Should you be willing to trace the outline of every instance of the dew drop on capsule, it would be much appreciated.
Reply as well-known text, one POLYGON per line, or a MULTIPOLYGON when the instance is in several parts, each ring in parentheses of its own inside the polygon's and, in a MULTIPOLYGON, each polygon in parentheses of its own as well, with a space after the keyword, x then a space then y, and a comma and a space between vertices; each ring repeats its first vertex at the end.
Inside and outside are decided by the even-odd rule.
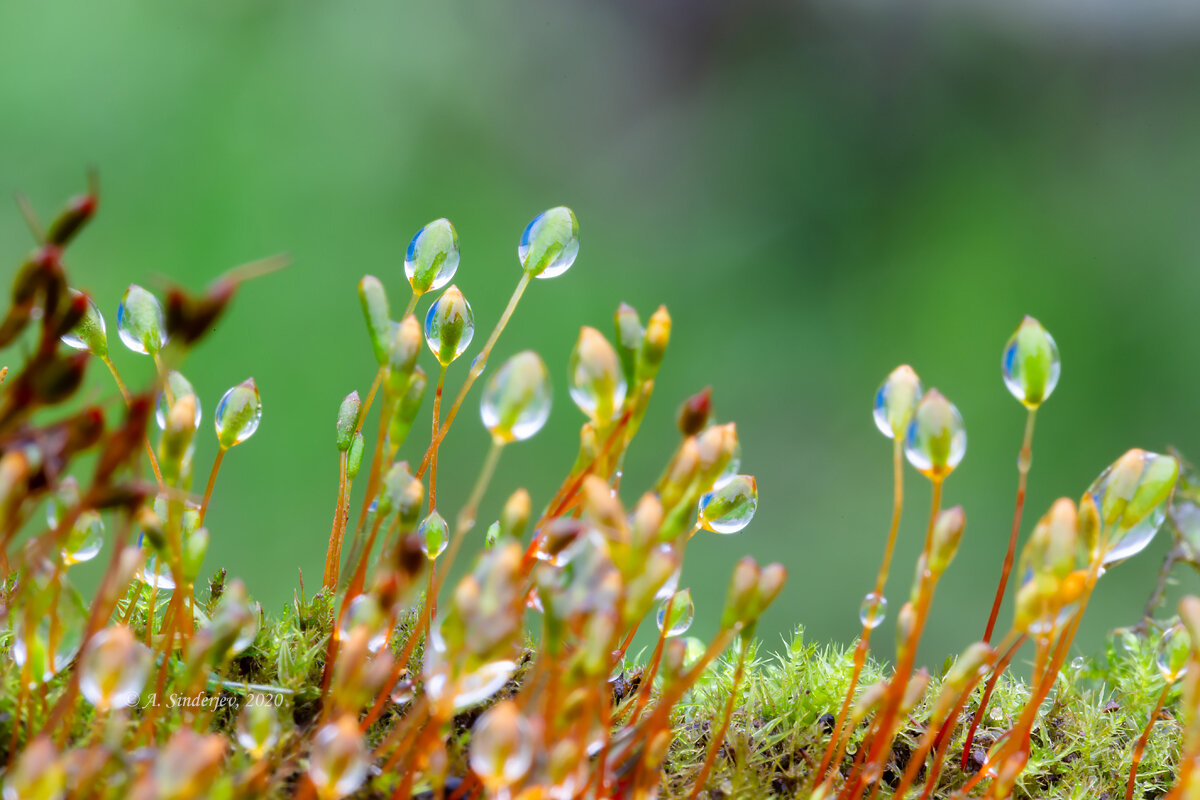
POLYGON ((1159 643, 1156 655, 1156 662, 1160 672, 1168 683, 1172 683, 1184 676, 1187 670, 1192 647, 1189 635, 1181 626, 1176 625, 1166 631, 1159 643))
POLYGON ((470 741, 469 764, 472 771, 492 790, 502 790, 518 782, 529 770, 533 762, 533 729, 512 700, 504 700, 484 712, 473 726, 470 741))
POLYGON ((404 267, 406 276, 416 295, 441 289, 453 278, 459 265, 460 258, 457 232, 449 220, 441 218, 426 225, 413 237, 407 249, 404 267))
POLYGON ((967 438, 962 418, 957 408, 936 389, 931 389, 921 397, 909 426, 905 440, 905 455, 914 468, 932 478, 943 478, 960 464, 966 452, 967 438))
POLYGON ((1005 385, 1017 400, 1029 408, 1036 408, 1050 396, 1059 381, 1061 364, 1058 348, 1052 336, 1034 317, 1026 316, 1006 345, 1002 357, 1002 369, 1005 385))
POLYGON ((903 438, 922 394, 922 387, 916 372, 909 365, 901 365, 891 372, 876 392, 873 413, 874 422, 882 434, 889 438, 903 438))
POLYGON ((456 286, 450 286, 430 307, 426 315, 424 326, 424 333, 428 346, 443 366, 447 366, 465 352, 473 339, 474 329, 473 312, 465 297, 456 286))
POLYGON ((518 256, 523 269, 530 271, 538 278, 552 278, 562 274, 570 268, 577 257, 579 246, 579 230, 577 218, 571 208, 560 206, 541 213, 528 224, 522 235, 518 250, 518 256))
POLYGON ((749 475, 735 475, 720 486, 702 495, 699 501, 699 521, 705 529, 721 534, 734 534, 740 532, 750 523, 757 509, 758 499, 756 481, 754 477, 749 475))
POLYGON ((660 632, 664 632, 666 637, 673 637, 685 633, 690 627, 694 618, 694 604, 689 589, 684 589, 674 594, 671 598, 660 605, 656 615, 656 624, 660 632))
POLYGON ((221 398, 214 414, 214 425, 221 447, 225 449, 245 441, 257 431, 261 420, 262 410, 260 396, 253 378, 249 378, 229 389, 221 398))
POLYGON ((72 288, 70 292, 72 297, 81 296, 87 297, 87 309, 84 315, 71 330, 61 336, 60 340, 64 345, 77 350, 86 350, 100 357, 106 357, 108 352, 105 320, 97 305, 90 297, 72 288))
POLYGON ((118 706, 130 705, 136 701, 146 681, 153 659, 151 651, 134 637, 133 633, 125 626, 119 625, 100 630, 89 639, 83 651, 79 666, 80 673, 79 688, 86 700, 98 709, 105 710, 118 706))
POLYGON ((28 674, 32 687, 46 682, 68 666, 79 651, 87 620, 87 612, 77 591, 64 580, 57 590, 57 601, 53 608, 37 615, 28 630, 29 616, 20 606, 14 606, 10 614, 12 637, 10 644, 10 653, 21 674, 28 674))
POLYGON ((310 756, 308 774, 316 788, 321 800, 338 800, 357 790, 366 779, 369 768, 369 753, 357 722, 352 716, 346 715, 320 728, 314 739, 310 756))
MULTIPOLYGON (((198 429, 202 418, 202 412, 200 402, 190 381, 176 370, 170 370, 167 377, 167 385, 170 389, 172 399, 176 400, 187 395, 192 395, 195 400, 195 416, 194 427, 198 429)), ((165 390, 159 394, 156 406, 155 420, 161 431, 166 429, 167 416, 171 406, 165 390)))
POLYGON ((625 377, 616 351, 604 336, 594 328, 583 326, 568 361, 569 392, 573 401, 588 416, 599 423, 608 423, 624 404, 627 388, 625 377))
POLYGON ((135 577, 143 583, 161 591, 173 591, 176 587, 170 565, 160 558, 157 553, 140 541, 139 545, 145 549, 148 554, 142 567, 135 573, 135 577))
POLYGON ((260 759, 275 747, 279 739, 281 727, 277 713, 272 705, 260 702, 246 704, 239 716, 236 731, 236 739, 252 758, 260 759))
POLYGON ((382 649, 387 641, 388 633, 386 616, 373 596, 363 593, 352 600, 343 615, 339 624, 338 637, 343 641, 347 640, 355 629, 361 627, 365 628, 370 634, 366 644, 368 651, 375 653, 382 649))
POLYGON ((542 359, 533 351, 527 350, 510 357, 488 381, 481 396, 481 416, 483 423, 498 443, 526 440, 541 430, 548 418, 551 406, 551 392, 548 371, 542 359))
POLYGON ((887 600, 883 595, 872 592, 865 596, 860 608, 859 618, 864 628, 869 629, 876 629, 886 619, 887 600))
POLYGON ((164 317, 161 305, 155 296, 143 288, 135 284, 130 284, 117 310, 117 325, 119 336, 124 345, 133 352, 143 354, 156 354, 166 345, 167 339, 164 317))
POLYGON ((88 509, 80 513, 65 540, 61 552, 64 565, 69 566, 89 561, 96 557, 102 548, 105 526, 99 513, 88 509))
POLYGON ((436 510, 431 512, 420 524, 417 531, 421 548, 428 559, 434 560, 446 549, 449 539, 449 529, 446 520, 436 510))

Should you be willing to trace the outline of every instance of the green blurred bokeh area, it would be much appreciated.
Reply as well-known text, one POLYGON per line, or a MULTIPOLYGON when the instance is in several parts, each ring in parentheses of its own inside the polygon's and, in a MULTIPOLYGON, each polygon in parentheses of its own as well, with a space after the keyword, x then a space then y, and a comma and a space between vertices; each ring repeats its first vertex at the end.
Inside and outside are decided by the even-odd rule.
MULTIPOLYGON (((366 390, 374 371, 354 285, 368 271, 386 282, 397 314, 409 297, 401 266, 407 241, 424 222, 445 215, 458 227, 463 258, 455 281, 473 305, 481 344, 520 276, 515 245, 525 222, 547 206, 571 204, 582 224, 580 258, 565 276, 533 285, 495 355, 538 349, 555 375, 555 408, 546 431, 508 450, 481 512, 486 521, 520 484, 544 504, 573 460, 582 417, 566 395, 566 358, 582 323, 608 331, 617 302, 671 308, 675 332, 650 413, 631 454, 621 494, 631 504, 675 448, 674 409, 688 395, 711 383, 720 421, 737 420, 746 470, 758 476, 762 505, 743 535, 697 537, 683 579, 694 590, 699 634, 714 631, 731 565, 743 553, 786 564, 791 581, 759 628, 770 641, 801 623, 813 638, 850 641, 879 560, 891 508, 890 448, 869 419, 873 390, 892 367, 907 361, 961 407, 971 440, 963 466, 946 484, 946 501, 966 506, 968 530, 936 603, 922 658, 934 665, 981 635, 1008 535, 1024 413, 1000 382, 1000 349, 1025 312, 1036 316, 1055 334, 1063 356, 1063 381, 1039 417, 1025 532, 1057 495, 1077 496, 1104 466, 1130 446, 1200 453, 1196 409, 1199 378, 1200 212, 1200 21, 1183 11, 1128 23, 1099 11, 1110 3, 1051 4, 1060 14, 983 2, 976 13, 920 2, 901 12, 874 3, 528 2, 505 4, 257 2, 4 4, 0 24, 0 195, 25 191, 45 218, 98 167, 104 188, 100 216, 68 254, 71 276, 103 306, 115 346, 115 306, 129 281, 161 289, 161 275, 198 289, 230 266, 283 250, 295 261, 287 271, 251 283, 183 370, 198 389, 206 416, 197 459, 199 484, 215 451, 211 412, 224 389, 253 374, 264 397, 261 430, 226 458, 208 520, 213 539, 205 569, 226 566, 271 608, 289 599, 301 569, 310 592, 318 585, 336 494, 335 413, 344 394, 366 390)), ((1090 610, 1080 647, 1095 650, 1104 631, 1137 620, 1168 542, 1164 533, 1145 554, 1107 575, 1090 610)), ((487 449, 474 394, 442 450, 439 506, 458 509, 487 449)), ((928 514, 928 485, 910 470, 907 512, 889 590, 893 608, 878 640, 885 656, 928 514)), ((0 273, 7 279, 32 242, 13 203, 0 216, 0 273)), ((135 386, 151 378, 147 360, 120 349, 114 357, 135 386)), ((88 377, 88 396, 118 404, 109 378, 98 365, 88 377)), ((418 458, 427 440, 423 425, 402 454, 418 458)), ((465 362, 450 371, 451 392, 466 372, 465 362)))

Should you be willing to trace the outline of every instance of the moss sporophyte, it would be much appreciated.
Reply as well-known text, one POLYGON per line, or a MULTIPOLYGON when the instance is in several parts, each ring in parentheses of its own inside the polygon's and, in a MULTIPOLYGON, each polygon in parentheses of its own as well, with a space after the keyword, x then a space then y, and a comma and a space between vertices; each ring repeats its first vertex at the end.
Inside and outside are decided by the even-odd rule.
POLYGON ((286 608, 265 610, 224 569, 202 580, 209 541, 238 532, 207 527, 220 465, 263 421, 259 386, 249 377, 220 394, 185 377, 186 358, 229 305, 241 283, 284 266, 277 257, 234 268, 199 294, 172 287, 164 297, 131 283, 117 306, 116 330, 125 349, 153 361, 155 381, 132 392, 117 369, 100 303, 71 285, 63 263, 100 204, 95 181, 47 227, 30 217, 36 248, 18 267, 0 334, 6 365, 0 369, 0 752, 4 798, 404 798, 903 797, 1195 796, 1200 790, 1200 599, 1185 598, 1178 616, 1117 633, 1101 659, 1068 658, 1097 581, 1145 548, 1168 517, 1177 525, 1200 500, 1200 484, 1174 456, 1131 449, 1075 498, 1059 498, 1028 532, 1018 555, 1035 413, 1054 391, 1061 373, 1057 344, 1038 321, 1026 317, 1002 352, 1003 382, 1026 410, 1016 504, 993 609, 981 638, 939 670, 917 667, 916 655, 940 579, 950 569, 968 522, 961 506, 942 507, 944 485, 966 455, 966 430, 959 409, 906 365, 891 371, 875 395, 874 423, 892 443, 893 504, 880 567, 864 585, 860 636, 850 652, 808 644, 799 629, 775 660, 761 657, 755 623, 785 586, 784 566, 737 562, 721 607, 683 583, 685 551, 747 529, 758 508, 758 481, 743 470, 737 427, 714 419, 712 388, 684 400, 677 414, 679 440, 653 484, 636 497, 622 481, 626 453, 643 423, 672 334, 671 315, 661 306, 645 320, 627 303, 615 310, 611 340, 599 327, 583 325, 566 363, 557 367, 518 342, 488 374, 476 402, 491 442, 460 508, 439 505, 439 452, 532 280, 563 276, 579 255, 579 219, 565 206, 537 215, 518 237, 516 290, 480 346, 470 303, 452 282, 460 267, 459 232, 442 218, 413 235, 402 260, 410 294, 397 320, 388 294, 400 275, 364 276, 357 286, 376 374, 330 409, 338 475, 321 585, 299 586, 286 608), (506 447, 534 447, 557 397, 569 397, 582 414, 578 453, 555 493, 537 498, 516 486, 497 510, 483 502, 506 447), (906 460, 932 487, 932 504, 911 590, 896 612, 897 642, 891 667, 871 657, 871 636, 888 614, 885 594, 904 504, 906 460), (201 492, 194 481, 196 445, 209 409, 218 447, 201 492), (93 403, 81 388, 97 359, 120 393, 118 403, 93 403), (100 563, 99 586, 87 601, 74 587, 78 564, 100 563), (719 611, 717 631, 708 642, 690 635, 697 607, 719 611), (1002 636, 993 635, 1015 565, 1014 618, 1002 636), (1032 651, 1032 679, 1024 684, 1006 671, 1026 643, 1032 651), (644 659, 630 648, 647 617, 658 632, 644 659), (428 438, 413 435, 429 393, 428 438), (464 577, 446 587, 453 565, 470 552, 464 577), (377 427, 363 427, 377 404, 377 427))

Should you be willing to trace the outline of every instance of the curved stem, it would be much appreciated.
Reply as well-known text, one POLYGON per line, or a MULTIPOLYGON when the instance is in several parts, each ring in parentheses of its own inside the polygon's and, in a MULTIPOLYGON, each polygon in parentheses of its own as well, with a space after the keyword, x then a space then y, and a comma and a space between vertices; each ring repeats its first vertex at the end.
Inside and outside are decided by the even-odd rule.
POLYGON ((211 468, 209 477, 199 513, 199 517, 197 527, 202 526, 204 522, 215 484, 216 478, 223 460, 228 448, 222 447, 218 451, 211 468))
MULTIPOLYGON (((110 357, 106 355, 100 358, 111 374, 128 408, 131 401, 131 396, 110 357)), ((153 472, 160 490, 166 488, 156 456, 148 438, 144 436, 144 445, 153 472)))
POLYGON ((441 402, 448 365, 443 364, 440 369, 433 403, 431 445, 433 452, 430 464, 429 508, 431 513, 436 509, 437 474, 439 436, 440 414, 441 402))
POLYGON ((344 537, 348 505, 347 484, 348 452, 341 452, 339 460, 339 484, 335 516, 328 546, 323 581, 323 585, 328 591, 336 588, 340 568, 342 544, 344 537))
POLYGON ((532 279, 532 273, 525 271, 500 318, 481 351, 473 360, 466 378, 447 414, 445 424, 441 426, 437 436, 431 443, 414 477, 420 478, 429 466, 431 460, 442 440, 446 435, 457 413, 474 382, 483 371, 497 340, 509 321, 518 303, 532 279))
POLYGON ((1138 768, 1148 742, 1151 731, 1162 711, 1173 684, 1169 681, 1164 688, 1150 716, 1146 726, 1134 747, 1130 771, 1126 789, 1125 800, 1132 800, 1134 793, 1138 768))
MULTIPOLYGON (((364 495, 356 528, 356 536, 361 532, 371 502, 375 496, 380 478, 384 433, 388 424, 387 413, 380 413, 380 428, 368 475, 366 491, 364 495)), ((355 433, 361 432, 364 422, 387 371, 387 367, 381 367, 377 372, 365 400, 360 408, 355 433)))
MULTIPOLYGON (((866 658, 873 627, 864 624, 855 651, 851 677, 828 744, 819 767, 814 774, 814 783, 820 783, 830 766, 839 761, 845 746, 843 736, 846 721, 866 658)), ((874 591, 877 597, 882 597, 889 572, 903 507, 903 448, 901 439, 893 439, 894 498, 892 518, 882 563, 877 574, 874 591)))
POLYGON ((1029 408, 1027 416, 1024 438, 1018 459, 1018 486, 1014 514, 1006 556, 1004 561, 998 586, 983 638, 984 643, 990 643, 1014 560, 1015 552, 1025 500, 1027 480, 1032 460, 1032 445, 1036 413, 1036 408, 1029 408))

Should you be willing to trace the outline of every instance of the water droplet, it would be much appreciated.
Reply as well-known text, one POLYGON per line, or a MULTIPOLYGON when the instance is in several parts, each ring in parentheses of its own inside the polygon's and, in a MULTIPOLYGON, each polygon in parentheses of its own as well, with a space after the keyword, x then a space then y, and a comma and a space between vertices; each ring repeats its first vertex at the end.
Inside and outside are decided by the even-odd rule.
POLYGON ((400 679, 394 686, 390 696, 391 701, 395 704, 400 705, 404 705, 411 702, 414 698, 415 694, 415 689, 413 681, 408 679, 400 679))
POLYGON ((420 524, 417 532, 421 542, 421 549, 430 560, 436 559, 447 547, 449 540, 449 530, 447 522, 435 509, 420 524))
POLYGON ((459 265, 460 258, 457 232, 449 220, 442 218, 427 224, 413 237, 407 249, 404 267, 406 276, 416 294, 439 290, 452 279, 459 265))
POLYGON ((62 577, 56 585, 43 585, 35 579, 37 585, 31 587, 39 596, 37 600, 22 600, 11 608, 9 615, 12 633, 10 653, 14 662, 28 678, 30 687, 42 684, 67 667, 79 651, 87 619, 87 610, 77 590, 62 577), (26 607, 26 602, 39 603, 37 608, 26 607), (38 600, 47 601, 44 606, 38 600))
POLYGON ((451 682, 443 671, 427 676, 425 683, 425 689, 430 698, 436 702, 444 697, 449 684, 452 705, 456 711, 476 705, 486 700, 503 688, 515 672, 518 664, 510 660, 496 660, 485 664, 451 682))
POLYGON ((424 332, 428 346, 443 366, 448 365, 462 354, 472 342, 474 331, 473 312, 465 297, 456 286, 450 286, 430 307, 425 317, 424 332))
POLYGON ((99 554, 102 547, 105 528, 101 515, 94 511, 88 510, 80 513, 65 540, 61 552, 64 565, 68 566, 89 561, 99 554))
POLYGON ((371 632, 367 642, 367 649, 373 653, 379 652, 386 643, 389 634, 386 616, 373 596, 363 593, 352 600, 343 614, 339 625, 338 634, 339 638, 344 641, 349 638, 353 630, 361 626, 371 632))
POLYGON ((888 438, 902 437, 910 424, 915 410, 922 395, 922 388, 917 374, 907 365, 902 365, 891 372, 876 392, 873 413, 873 419, 878 429, 888 438))
POLYGON ((117 310, 117 326, 120 339, 127 348, 136 353, 145 354, 156 354, 167 344, 167 336, 162 308, 157 298, 145 289, 135 284, 130 284, 117 310))
POLYGON ((149 649, 138 641, 127 627, 119 625, 100 630, 89 639, 81 656, 79 686, 81 692, 87 701, 97 708, 103 710, 118 706, 127 706, 136 702, 148 676, 154 657, 149 649))
POLYGON ((1129 451, 1102 472, 1089 488, 1082 503, 1091 502, 1103 525, 1108 527, 1108 540, 1102 563, 1105 568, 1120 563, 1139 553, 1149 545, 1164 521, 1169 498, 1178 477, 1178 461, 1170 456, 1135 449, 1129 451))
POLYGON ((248 379, 229 389, 221 398, 216 408, 214 424, 219 442, 222 448, 228 448, 245 441, 257 431, 261 420, 262 410, 260 396, 253 378, 248 379))
POLYGON ((308 773, 322 800, 338 800, 357 790, 366 779, 369 768, 369 752, 356 720, 350 715, 344 715, 336 721, 325 725, 319 730, 314 738, 310 756, 308 773))
POLYGON ((532 726, 522 715, 516 704, 510 700, 504 700, 484 712, 473 726, 470 739, 469 756, 469 766, 492 791, 504 789, 516 783, 528 772, 533 763, 534 751, 534 734, 532 726))
MULTIPOLYGON (((195 418, 194 427, 198 429, 202 418, 201 405, 191 383, 178 371, 172 370, 168 372, 167 383, 171 391, 171 397, 176 400, 187 395, 192 395, 195 399, 195 418)), ((167 415, 170 409, 166 391, 160 393, 157 403, 155 417, 158 427, 162 430, 166 430, 167 415)))
POLYGON ((86 350, 98 356, 106 356, 108 352, 105 320, 97 305, 85 294, 71 288, 70 293, 71 297, 83 296, 87 298, 87 310, 84 315, 69 332, 60 337, 60 341, 65 345, 77 350, 86 350))
POLYGON ((608 423, 620 409, 625 401, 627 385, 616 351, 603 335, 594 328, 584 326, 570 355, 568 365, 570 396, 577 406, 588 416, 599 423, 608 423))
POLYGON ((945 476, 959 465, 966 452, 967 438, 962 418, 957 408, 935 389, 930 389, 921 399, 908 429, 905 442, 905 453, 908 460, 916 469, 929 476, 945 476))
POLYGON ((1168 683, 1172 683, 1178 680, 1186 674, 1192 649, 1191 638, 1182 626, 1176 625, 1166 631, 1159 643, 1156 656, 1156 662, 1161 674, 1168 683))
POLYGON ((1058 349, 1053 338, 1034 317, 1026 316, 1005 347, 1002 358, 1002 368, 1005 385, 1015 398, 1028 407, 1035 408, 1051 395, 1060 377, 1061 365, 1058 349))
POLYGON ((1149 515, 1130 528, 1114 531, 1110 538, 1102 563, 1107 568, 1120 563, 1139 553, 1147 547, 1156 535, 1165 518, 1165 506, 1159 506, 1151 511, 1149 515))
POLYGON ((579 231, 577 218, 572 210, 563 205, 541 213, 530 222, 523 232, 518 250, 518 256, 523 269, 530 271, 538 278, 551 278, 560 275, 572 266, 577 256, 579 247, 579 231))
POLYGON ((705 529, 722 534, 732 534, 740 532, 750 523, 757 509, 758 497, 755 477, 747 475, 737 475, 719 487, 701 496, 699 503, 699 520, 705 529))
POLYGON ((496 441, 503 443, 526 440, 538 432, 548 419, 551 406, 551 392, 548 372, 542 358, 532 351, 525 350, 509 358, 486 384, 481 400, 481 416, 484 424, 496 441))
POLYGON ((671 599, 661 604, 656 615, 656 625, 660 631, 665 631, 667 637, 677 636, 686 632, 690 627, 694 618, 694 606, 690 590, 684 589, 674 594, 671 599))
POLYGON ((239 716, 236 732, 237 742, 255 759, 261 759, 278 743, 281 728, 277 713, 272 705, 260 702, 247 703, 239 716))
POLYGON ((875 629, 886 619, 887 599, 883 595, 872 592, 866 595, 861 605, 859 617, 862 624, 866 629, 875 629))
POLYGON ((135 575, 138 580, 161 591, 173 591, 176 587, 170 565, 154 551, 143 541, 143 537, 139 537, 139 545, 149 553, 142 567, 135 575))

